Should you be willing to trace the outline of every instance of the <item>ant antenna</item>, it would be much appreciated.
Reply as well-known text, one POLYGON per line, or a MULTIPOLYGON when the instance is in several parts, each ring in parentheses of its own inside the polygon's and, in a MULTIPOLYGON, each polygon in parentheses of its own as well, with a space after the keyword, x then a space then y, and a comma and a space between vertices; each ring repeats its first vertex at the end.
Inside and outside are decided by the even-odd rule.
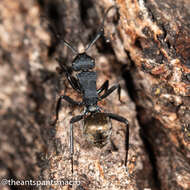
POLYGON ((64 43, 67 47, 71 49, 73 53, 75 53, 77 56, 78 52, 71 44, 66 41, 62 39, 61 35, 57 32, 55 31, 55 27, 54 29, 50 24, 49 27, 49 28, 51 31, 55 36, 57 40, 59 40, 64 43))
MULTIPOLYGON (((112 8, 116 8, 118 7, 114 5, 114 6, 109 7, 105 13, 104 16, 103 20, 100 27, 99 31, 95 37, 89 44, 85 50, 85 52, 93 46, 96 41, 103 35, 104 31, 104 23, 107 16, 109 12, 112 8)), ((69 48, 71 49, 74 54, 78 55, 78 51, 69 43, 61 38, 61 35, 57 33, 53 27, 49 26, 50 30, 53 32, 57 39, 58 39, 62 42, 69 48)))
POLYGON ((66 41, 61 39, 61 42, 62 40, 64 44, 73 51, 73 54, 74 52, 77 56, 78 53, 76 49, 71 46, 73 45, 71 45, 66 41))
POLYGON ((107 16, 109 12, 112 8, 117 8, 117 6, 113 5, 115 6, 111 6, 110 9, 109 7, 105 13, 102 23, 100 27, 100 29, 98 33, 95 37, 89 44, 85 50, 85 53, 89 48, 90 50, 91 46, 93 46, 96 41, 103 35, 104 31, 104 23, 107 16))

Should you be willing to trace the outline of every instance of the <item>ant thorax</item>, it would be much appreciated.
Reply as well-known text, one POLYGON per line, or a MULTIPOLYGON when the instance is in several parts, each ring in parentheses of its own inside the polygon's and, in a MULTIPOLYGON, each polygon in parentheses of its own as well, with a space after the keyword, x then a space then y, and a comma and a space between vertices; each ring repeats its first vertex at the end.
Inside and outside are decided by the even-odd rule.
POLYGON ((84 134, 86 137, 87 141, 99 148, 101 148, 107 144, 111 135, 112 129, 111 121, 110 120, 105 113, 101 113, 102 112, 98 113, 92 114, 84 118, 83 129, 84 134))

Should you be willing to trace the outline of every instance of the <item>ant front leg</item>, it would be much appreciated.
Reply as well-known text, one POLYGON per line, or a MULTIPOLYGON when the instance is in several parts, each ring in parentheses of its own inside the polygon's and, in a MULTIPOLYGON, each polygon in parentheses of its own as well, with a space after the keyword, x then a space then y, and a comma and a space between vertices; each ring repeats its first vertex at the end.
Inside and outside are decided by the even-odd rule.
POLYGON ((74 77, 69 74, 68 73, 67 78, 68 80, 73 89, 80 93, 81 93, 80 86, 79 88, 78 80, 74 77))
POLYGON ((59 117, 59 112, 62 99, 63 99, 69 103, 74 106, 81 106, 84 104, 81 102, 77 102, 69 97, 70 96, 61 95, 63 96, 60 96, 57 102, 56 109, 56 117, 54 121, 53 120, 52 125, 55 125, 59 118, 58 115, 59 117))
POLYGON ((126 156, 125 157, 125 166, 127 167, 128 154, 129 146, 129 127, 128 120, 123 117, 116 114, 110 113, 106 113, 107 116, 111 119, 113 119, 120 122, 124 123, 126 126, 125 141, 126 156))
POLYGON ((73 89, 80 93, 81 93, 81 92, 78 81, 76 78, 69 73, 68 68, 67 68, 61 64, 59 60, 58 59, 59 66, 60 66, 62 71, 65 72, 65 73, 70 85, 71 85, 73 89))
POLYGON ((105 92, 101 97, 100 95, 100 100, 104 99, 105 98, 111 94, 111 93, 117 89, 119 101, 121 102, 120 93, 121 95, 121 88, 120 84, 116 84, 118 85, 113 85, 111 88, 106 91, 105 92))
POLYGON ((72 169, 71 167, 72 174, 73 172, 73 160, 74 148, 74 144, 73 129, 73 123, 80 121, 82 118, 83 120, 83 115, 79 115, 74 117, 70 120, 70 154, 72 169))

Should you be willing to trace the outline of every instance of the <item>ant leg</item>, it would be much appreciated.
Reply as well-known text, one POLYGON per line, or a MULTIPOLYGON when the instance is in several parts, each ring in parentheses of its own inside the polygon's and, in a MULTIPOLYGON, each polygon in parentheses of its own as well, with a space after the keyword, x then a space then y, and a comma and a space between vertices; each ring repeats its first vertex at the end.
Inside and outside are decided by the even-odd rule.
POLYGON ((70 75, 71 76, 67 76, 67 78, 69 82, 73 89, 80 93, 81 93, 80 86, 79 88, 78 80, 74 77, 70 75))
POLYGON ((74 77, 67 73, 66 74, 67 78, 69 82, 73 89, 80 93, 81 93, 80 86, 79 88, 78 80, 74 77))
POLYGON ((81 92, 78 81, 75 77, 71 75, 66 67, 62 65, 59 59, 56 60, 58 61, 60 68, 61 66, 62 71, 66 73, 66 76, 69 82, 73 89, 80 93, 81 93, 81 92))
POLYGON ((121 93, 121 89, 120 84, 118 84, 111 87, 111 88, 106 91, 105 92, 101 97, 100 95, 100 100, 105 98, 110 95, 113 91, 117 89, 118 91, 118 96, 120 103, 121 101, 120 95, 121 93))
POLYGON ((73 123, 80 121, 82 118, 83 120, 83 115, 79 115, 77 116, 76 116, 72 118, 71 117, 70 124, 70 156, 72 168, 71 167, 72 174, 73 172, 73 160, 74 148, 74 144, 73 141, 74 143, 73 138, 74 140, 73 135, 73 123))
POLYGON ((55 125, 57 121, 59 118, 58 117, 61 103, 62 99, 63 99, 68 102, 72 105, 75 106, 80 106, 84 104, 81 102, 77 102, 69 97, 70 96, 61 95, 63 96, 60 96, 57 102, 56 109, 56 117, 54 121, 53 120, 52 125, 55 125))
POLYGON ((125 158, 125 166, 127 167, 128 154, 129 146, 129 127, 128 120, 123 117, 116 114, 110 113, 106 113, 107 116, 111 119, 113 119, 123 123, 125 123, 126 127, 125 142, 126 155, 125 158))
POLYGON ((109 82, 107 79, 103 84, 97 91, 98 94, 100 94, 104 89, 106 93, 107 89, 108 91, 109 82))

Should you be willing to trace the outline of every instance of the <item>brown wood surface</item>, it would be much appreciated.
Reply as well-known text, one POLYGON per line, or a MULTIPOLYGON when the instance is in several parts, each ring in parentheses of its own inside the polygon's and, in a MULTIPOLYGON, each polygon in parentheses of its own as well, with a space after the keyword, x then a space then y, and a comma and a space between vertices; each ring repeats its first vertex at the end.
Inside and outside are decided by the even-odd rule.
MULTIPOLYGON (((190 49, 190 2, 186 0, 168 1, 141 0, 137 1, 121 0, 112 1, 104 0, 100 1, 90 0, 70 1, 58 0, 20 1, 2 0, 0 4, 0 154, 0 178, 19 180, 79 180, 81 185, 63 186, 52 185, 39 187, 33 186, 15 186, 16 189, 94 189, 161 190, 190 190, 190 185, 190 49), (130 147, 128 159, 127 173, 123 165, 125 157, 124 139, 125 125, 112 121, 113 131, 110 142, 106 147, 99 149, 87 143, 83 134, 82 122, 76 123, 74 129, 75 142, 74 167, 74 172, 72 176, 69 155, 69 122, 72 117, 81 113, 83 109, 71 106, 63 100, 59 116, 59 120, 54 126, 49 123, 54 119, 56 102, 60 94, 66 94, 78 101, 82 98, 69 85, 65 75, 56 72, 57 62, 55 58, 61 58, 64 65, 70 66, 74 56, 72 52, 55 38, 54 34, 48 29, 50 25, 78 50, 81 51, 95 35, 101 23, 105 11, 112 5, 118 5, 118 13, 112 9, 105 20, 105 36, 97 41, 95 45, 88 51, 89 55, 95 58, 98 77, 97 84, 98 88, 106 80, 110 80, 110 86, 120 82, 122 89, 121 94, 122 104, 118 99, 116 91, 100 104, 105 110, 118 114, 128 119, 130 126, 130 147)), ((0 189, 13 189, 8 185, 4 185, 0 189)))

